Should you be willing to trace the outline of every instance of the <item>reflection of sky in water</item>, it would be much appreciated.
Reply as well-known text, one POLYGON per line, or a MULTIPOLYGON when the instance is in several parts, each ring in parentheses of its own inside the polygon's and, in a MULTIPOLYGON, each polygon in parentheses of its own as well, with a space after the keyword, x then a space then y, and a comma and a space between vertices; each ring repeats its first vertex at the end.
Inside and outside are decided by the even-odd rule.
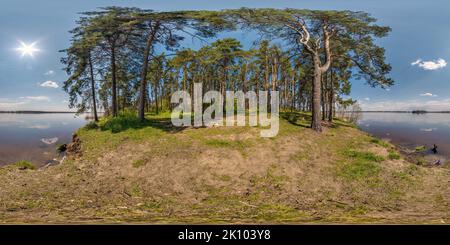
POLYGON ((437 144, 441 153, 450 156, 450 113, 429 113, 423 114, 401 113, 362 113, 362 117, 358 122, 359 127, 363 130, 375 136, 382 138, 386 138, 390 140, 394 143, 412 147, 415 146, 424 145, 430 148, 433 144, 437 144))
POLYGON ((72 133, 86 123, 85 115, 76 116, 73 114, 0 114, 0 165, 15 162, 21 160, 28 160, 40 165, 53 158, 56 154, 56 147, 61 144, 70 142, 72 133))

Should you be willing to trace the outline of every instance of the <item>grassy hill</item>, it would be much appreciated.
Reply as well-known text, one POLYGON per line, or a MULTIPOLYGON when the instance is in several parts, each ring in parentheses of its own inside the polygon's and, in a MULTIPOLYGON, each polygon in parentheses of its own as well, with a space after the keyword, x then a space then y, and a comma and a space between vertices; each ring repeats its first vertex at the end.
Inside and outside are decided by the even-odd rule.
POLYGON ((450 219, 449 169, 420 167, 404 160, 392 145, 369 136, 350 124, 338 120, 333 124, 327 126, 322 134, 316 133, 306 127, 309 119, 307 114, 295 113, 283 113, 278 137, 272 138, 260 138, 258 127, 173 128, 167 115, 148 115, 148 121, 142 124, 129 115, 109 120, 103 119, 98 125, 91 123, 77 132, 81 142, 81 154, 69 158, 59 165, 36 170, 19 168, 13 165, 0 169, 0 221, 17 223, 30 222, 44 223, 73 222, 104 223, 129 222, 164 223, 449 223, 450 219))

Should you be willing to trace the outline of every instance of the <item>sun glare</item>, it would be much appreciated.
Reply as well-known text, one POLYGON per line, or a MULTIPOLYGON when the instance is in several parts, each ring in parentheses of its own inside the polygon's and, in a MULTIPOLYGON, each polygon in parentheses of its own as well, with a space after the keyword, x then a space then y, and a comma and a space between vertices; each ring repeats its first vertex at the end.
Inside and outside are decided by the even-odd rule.
POLYGON ((27 44, 23 42, 20 42, 21 47, 17 48, 17 51, 21 52, 21 55, 22 57, 27 56, 33 57, 35 52, 41 51, 39 49, 35 47, 36 43, 37 42, 30 43, 32 44, 27 44))

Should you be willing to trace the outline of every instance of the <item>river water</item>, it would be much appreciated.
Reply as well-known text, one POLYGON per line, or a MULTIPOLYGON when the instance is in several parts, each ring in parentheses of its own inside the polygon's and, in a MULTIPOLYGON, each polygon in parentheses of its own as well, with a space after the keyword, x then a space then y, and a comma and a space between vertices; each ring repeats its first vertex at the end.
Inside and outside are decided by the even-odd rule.
POLYGON ((69 113, 41 114, 26 114, 0 113, 0 166, 13 163, 22 160, 30 161, 37 166, 42 166, 58 156, 56 149, 60 144, 70 143, 72 133, 82 126, 86 123, 85 115, 76 116, 75 114, 69 113))
POLYGON ((445 156, 450 157, 450 113, 427 113, 423 114, 403 113, 375 112, 363 112, 358 122, 358 126, 363 130, 379 138, 389 140, 393 143, 410 149, 413 149, 418 146, 424 146, 430 149, 435 143, 438 147, 438 153, 445 156))

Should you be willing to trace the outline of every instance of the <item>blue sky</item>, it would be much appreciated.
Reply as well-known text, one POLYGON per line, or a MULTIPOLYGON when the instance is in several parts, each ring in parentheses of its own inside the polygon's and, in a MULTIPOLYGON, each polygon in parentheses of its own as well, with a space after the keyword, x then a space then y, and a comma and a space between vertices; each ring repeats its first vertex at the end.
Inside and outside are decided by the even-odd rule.
MULTIPOLYGON (((68 31, 73 28, 79 12, 91 10, 104 6, 129 6, 159 10, 204 9, 221 9, 245 7, 255 7, 329 9, 365 11, 370 13, 379 20, 379 24, 390 26, 393 30, 387 38, 380 40, 379 44, 386 48, 388 61, 393 65, 392 76, 397 83, 388 90, 377 88, 371 88, 362 81, 353 81, 352 97, 359 100, 365 110, 421 109, 436 110, 450 110, 450 65, 446 65, 450 60, 450 0, 435 0, 431 1, 415 0, 294 0, 290 1, 240 0, 217 1, 211 0, 192 1, 174 0, 133 0, 129 1, 83 0, 72 1, 68 0, 2 0, 0 5, 0 110, 67 110, 67 97, 60 87, 66 76, 59 61, 62 55, 57 51, 68 47, 70 36, 68 31), (28 56, 21 57, 21 53, 17 50, 21 41, 27 44, 36 42, 35 47, 39 49, 32 57, 28 56)), ((235 32, 232 36, 241 39, 244 44, 254 39, 235 32)))

